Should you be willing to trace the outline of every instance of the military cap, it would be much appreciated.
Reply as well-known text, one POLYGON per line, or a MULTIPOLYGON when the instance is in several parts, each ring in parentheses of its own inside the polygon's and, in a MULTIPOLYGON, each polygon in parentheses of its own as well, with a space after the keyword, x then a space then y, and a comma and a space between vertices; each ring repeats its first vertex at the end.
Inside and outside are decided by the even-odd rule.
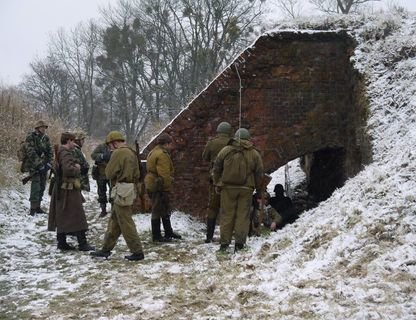
POLYGON ((37 121, 34 128, 36 129, 42 127, 48 128, 48 125, 42 120, 38 120, 40 121, 37 121))
POLYGON ((164 144, 171 143, 172 141, 172 137, 168 134, 164 132, 162 133, 158 136, 156 141, 157 141, 158 144, 164 144))

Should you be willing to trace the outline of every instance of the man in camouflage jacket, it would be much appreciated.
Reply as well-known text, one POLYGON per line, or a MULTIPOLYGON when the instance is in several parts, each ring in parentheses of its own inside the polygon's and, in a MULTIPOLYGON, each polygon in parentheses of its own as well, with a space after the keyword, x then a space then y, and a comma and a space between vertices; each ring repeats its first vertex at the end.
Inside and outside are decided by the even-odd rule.
POLYGON ((73 150, 72 151, 73 155, 77 162, 80 166, 80 174, 81 190, 88 192, 90 191, 90 186, 88 173, 89 169, 89 164, 83 152, 82 151, 82 147, 84 143, 86 138, 86 134, 82 132, 78 132, 77 134, 76 132, 75 146, 73 150))
POLYGON ((30 212, 29 214, 33 216, 36 213, 47 213, 41 209, 41 204, 46 184, 47 174, 50 168, 52 167, 53 153, 50 140, 46 132, 48 126, 44 121, 40 120, 35 125, 34 131, 28 134, 25 141, 26 147, 27 159, 25 162, 25 170, 28 171, 31 176, 30 203, 30 212))
POLYGON ((97 146, 93 151, 90 157, 95 161, 95 165, 93 169, 93 179, 95 179, 97 184, 98 201, 100 204, 101 210, 100 217, 107 216, 106 205, 108 201, 107 193, 110 189, 110 183, 105 174, 105 170, 108 162, 111 156, 111 151, 109 147, 108 147, 106 143, 102 143, 97 146))

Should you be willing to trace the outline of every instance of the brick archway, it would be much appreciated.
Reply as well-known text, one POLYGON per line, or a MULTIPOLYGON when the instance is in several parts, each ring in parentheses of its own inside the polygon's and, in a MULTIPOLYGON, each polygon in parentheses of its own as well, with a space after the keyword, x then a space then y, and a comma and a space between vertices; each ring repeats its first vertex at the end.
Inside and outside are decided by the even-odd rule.
MULTIPOLYGON (((163 131, 171 134, 175 141, 175 149, 172 153, 175 170, 175 190, 173 203, 175 208, 201 218, 205 217, 208 183, 208 167, 200 158, 207 139, 215 135, 216 126, 222 121, 229 121, 234 129, 238 128, 240 111, 240 74, 242 87, 241 92, 241 124, 250 130, 255 145, 262 154, 266 172, 272 172, 293 159, 325 149, 344 149, 343 180, 354 175, 361 169, 362 165, 371 161, 371 148, 363 129, 366 123, 367 107, 364 92, 364 88, 359 75, 352 67, 350 60, 355 44, 345 31, 314 31, 294 32, 282 31, 260 36, 253 45, 247 49, 195 98, 163 131)), ((153 140, 142 152, 146 155, 154 144, 153 140)), ((327 179, 323 176, 314 173, 313 179, 327 179)))

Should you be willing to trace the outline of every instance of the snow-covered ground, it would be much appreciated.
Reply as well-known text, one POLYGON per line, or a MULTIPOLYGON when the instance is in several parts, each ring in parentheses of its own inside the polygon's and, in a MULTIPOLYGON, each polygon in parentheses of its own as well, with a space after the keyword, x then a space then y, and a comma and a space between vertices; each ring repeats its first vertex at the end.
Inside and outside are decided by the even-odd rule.
MULTIPOLYGON (((28 216, 27 187, 0 189, 0 319, 290 319, 416 319, 416 126, 416 18, 390 15, 376 17, 325 18, 320 21, 298 22, 305 27, 312 28, 321 24, 330 25, 334 28, 348 27, 358 43, 352 62, 366 80, 370 105, 369 133, 373 140, 374 161, 317 207, 302 214, 296 222, 267 237, 248 239, 248 250, 225 258, 217 258, 218 243, 204 244, 204 224, 176 211, 172 217, 174 229, 184 236, 184 240, 158 246, 150 242, 150 215, 138 215, 134 217, 143 241, 146 259, 141 262, 129 262, 122 257, 129 252, 121 238, 109 260, 91 259, 87 253, 78 252, 62 253, 56 249, 55 234, 46 231, 46 215, 28 216)), ((97 246, 101 243, 107 220, 97 218, 99 210, 93 193, 87 196, 86 209, 90 225, 89 239, 97 246)), ((298 27, 292 23, 286 26, 292 29, 298 27)))

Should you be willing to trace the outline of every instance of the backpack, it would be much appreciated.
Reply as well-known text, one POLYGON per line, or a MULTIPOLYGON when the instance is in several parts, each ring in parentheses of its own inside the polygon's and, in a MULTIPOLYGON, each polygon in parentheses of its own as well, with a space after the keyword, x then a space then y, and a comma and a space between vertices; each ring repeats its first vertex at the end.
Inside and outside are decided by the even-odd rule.
POLYGON ((243 148, 234 148, 226 154, 224 158, 223 166, 223 170, 221 179, 224 184, 237 185, 244 185, 247 181, 249 172, 249 168, 247 159, 244 154, 243 148))
POLYGON ((21 166, 20 171, 23 173, 28 171, 25 164, 26 164, 27 156, 27 150, 26 141, 24 140, 23 139, 20 143, 19 147, 17 150, 17 157, 20 162, 21 162, 21 166))

